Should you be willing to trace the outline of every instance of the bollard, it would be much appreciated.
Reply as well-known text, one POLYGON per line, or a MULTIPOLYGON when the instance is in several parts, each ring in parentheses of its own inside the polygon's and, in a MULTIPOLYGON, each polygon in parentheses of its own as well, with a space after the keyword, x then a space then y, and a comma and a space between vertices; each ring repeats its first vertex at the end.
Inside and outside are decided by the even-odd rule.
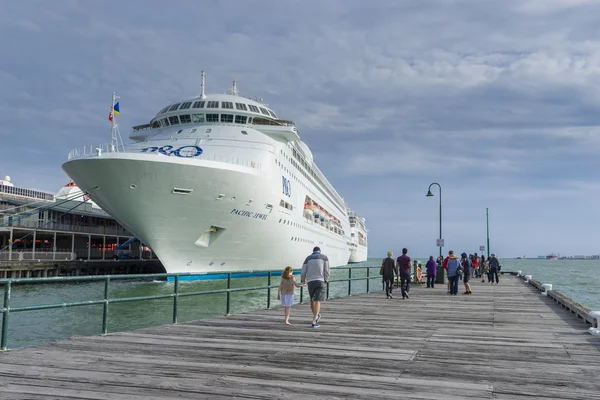
POLYGON ((600 336, 600 311, 591 311, 588 315, 592 320, 593 321, 592 326, 593 327, 589 328, 589 333, 595 336, 600 336))
POLYGON ((525 282, 528 283, 530 283, 528 282, 532 279, 532 275, 525 275, 525 282))
POLYGON ((549 290, 552 290, 553 286, 552 284, 546 283, 544 284, 542 284, 543 291, 541 293, 542 295, 547 296, 549 290))
POLYGON ((518 277, 522 276, 522 271, 518 270, 520 271, 517 271, 517 275, 518 277))

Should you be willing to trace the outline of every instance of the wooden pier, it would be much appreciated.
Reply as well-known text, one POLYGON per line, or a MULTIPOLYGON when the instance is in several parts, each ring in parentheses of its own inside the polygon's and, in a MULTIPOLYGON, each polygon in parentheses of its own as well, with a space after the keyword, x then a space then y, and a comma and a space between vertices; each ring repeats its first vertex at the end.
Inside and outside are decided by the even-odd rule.
POLYGON ((321 328, 310 328, 309 307, 306 303, 292 308, 292 326, 283 325, 283 309, 272 309, 104 336, 76 338, 68 341, 0 353, 0 399, 188 399, 211 398, 296 399, 300 398, 515 399, 587 399, 600 398, 600 338, 587 333, 589 325, 517 277, 504 275, 499 285, 472 281, 473 295, 448 296, 443 284, 434 288, 412 287, 410 300, 403 300, 398 291, 391 300, 382 292, 330 300, 322 304, 321 328))

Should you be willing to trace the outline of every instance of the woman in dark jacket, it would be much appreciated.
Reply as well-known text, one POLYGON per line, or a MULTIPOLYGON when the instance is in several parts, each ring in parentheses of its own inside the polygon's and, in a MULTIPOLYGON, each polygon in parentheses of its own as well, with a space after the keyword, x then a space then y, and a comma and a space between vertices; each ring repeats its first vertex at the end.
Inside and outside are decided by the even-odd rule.
POLYGON ((430 256, 430 257, 426 265, 427 283, 427 288, 434 288, 434 284, 436 279, 437 268, 437 264, 433 256, 430 256))
POLYGON ((386 288, 386 294, 387 298, 393 298, 392 293, 394 282, 394 272, 397 277, 399 273, 398 269, 395 265, 395 261, 392 257, 393 255, 390 250, 387 254, 388 257, 382 261, 382 265, 381 269, 386 288))

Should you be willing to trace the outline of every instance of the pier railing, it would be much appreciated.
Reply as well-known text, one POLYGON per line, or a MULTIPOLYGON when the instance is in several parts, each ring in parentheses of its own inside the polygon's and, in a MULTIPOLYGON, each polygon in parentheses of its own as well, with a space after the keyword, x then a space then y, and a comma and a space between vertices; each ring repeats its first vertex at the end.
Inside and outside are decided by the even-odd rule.
MULTIPOLYGON (((157 300, 158 299, 173 299, 172 310, 172 324, 178 323, 179 298, 186 297, 225 293, 224 315, 229 315, 231 311, 231 294, 237 292, 267 290, 267 308, 271 308, 272 289, 278 290, 279 284, 273 284, 273 277, 279 277, 282 273, 274 271, 237 271, 225 273, 216 272, 199 275, 195 274, 142 274, 68 277, 28 278, 0 279, 0 287, 4 287, 4 298, 3 307, 0 311, 3 315, 0 336, 0 347, 2 351, 7 349, 10 314, 20 312, 90 306, 97 305, 103 305, 101 334, 108 334, 109 305, 119 303, 157 300), (93 300, 32 305, 16 307, 11 307, 11 292, 13 285, 24 284, 74 283, 77 282, 104 282, 104 297, 93 300), (110 297, 109 289, 111 282, 121 280, 168 280, 174 285, 171 293, 143 296, 119 297, 110 297), (179 282, 197 279, 217 279, 226 279, 226 289, 205 290, 188 292, 180 292, 179 282), (231 280, 266 275, 268 285, 233 288, 231 280)), ((348 270, 347 277, 331 279, 327 282, 326 298, 330 298, 330 287, 332 283, 341 282, 347 282, 347 296, 353 295, 353 282, 362 281, 366 282, 366 293, 372 291, 371 279, 383 279, 378 273, 380 266, 376 266, 348 266, 332 268, 332 275, 337 271, 348 270), (352 272, 367 271, 361 276, 352 272), (376 272, 370 271, 376 268, 376 272)), ((300 287, 299 303, 307 301, 305 287, 300 287)), ((381 291, 385 287, 382 281, 381 291)))

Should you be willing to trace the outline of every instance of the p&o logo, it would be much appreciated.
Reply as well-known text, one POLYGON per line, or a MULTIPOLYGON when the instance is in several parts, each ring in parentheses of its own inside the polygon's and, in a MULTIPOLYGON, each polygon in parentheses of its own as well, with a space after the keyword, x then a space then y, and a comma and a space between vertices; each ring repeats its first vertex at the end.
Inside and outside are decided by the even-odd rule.
POLYGON ((166 145, 161 147, 154 146, 143 148, 139 151, 146 153, 158 153, 163 154, 169 156, 173 156, 185 158, 193 158, 198 156, 202 154, 203 150, 199 146, 191 145, 182 146, 176 149, 171 145, 166 145))

